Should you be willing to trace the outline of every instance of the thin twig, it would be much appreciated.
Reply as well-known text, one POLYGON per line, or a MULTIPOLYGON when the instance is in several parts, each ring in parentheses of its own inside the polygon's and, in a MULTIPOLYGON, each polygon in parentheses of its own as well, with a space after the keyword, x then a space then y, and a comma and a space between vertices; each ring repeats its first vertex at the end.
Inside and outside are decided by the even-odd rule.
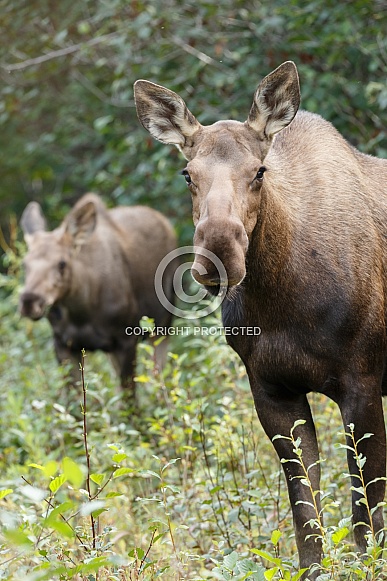
MULTIPOLYGON (((84 369, 85 354, 85 350, 82 348, 81 365, 81 378, 83 398, 82 408, 83 418, 83 431, 84 445, 87 469, 86 485, 88 494, 89 501, 92 501, 91 486, 90 487, 91 474, 91 470, 90 455, 88 446, 87 429, 87 390, 85 382, 84 369)), ((92 544, 94 550, 96 547, 96 538, 95 521, 92 513, 90 513, 91 524, 92 532, 92 544)))
MULTIPOLYGON (((84 544, 84 542, 82 538, 78 535, 74 528, 70 523, 69 520, 74 517, 74 515, 70 516, 67 520, 63 515, 64 514, 59 513, 60 518, 68 525, 73 532, 79 542, 83 545, 88 552, 89 550, 84 544)), ((53 509, 55 508, 50 499, 45 498, 44 500, 48 505, 49 507, 53 509)), ((30 482, 23 476, 21 476, 22 480, 24 480, 28 485, 33 486, 31 482, 30 482)), ((76 564, 69 556, 69 560, 75 565, 76 564)), ((50 498, 52 498, 51 495, 50 498)))
POLYGON ((153 545, 153 542, 157 528, 152 533, 151 539, 149 543, 148 547, 141 561, 138 569, 137 574, 140 574, 141 570, 142 567, 145 562, 150 551, 153 545))
POLYGON ((185 42, 176 35, 171 35, 170 38, 174 44, 180 47, 185 51, 198 59, 208 65, 211 65, 223 71, 226 70, 226 67, 211 57, 202 52, 190 45, 185 42))
POLYGON ((116 470, 115 468, 111 473, 108 479, 102 487, 98 489, 98 491, 92 496, 90 500, 93 500, 97 498, 111 481, 116 470))

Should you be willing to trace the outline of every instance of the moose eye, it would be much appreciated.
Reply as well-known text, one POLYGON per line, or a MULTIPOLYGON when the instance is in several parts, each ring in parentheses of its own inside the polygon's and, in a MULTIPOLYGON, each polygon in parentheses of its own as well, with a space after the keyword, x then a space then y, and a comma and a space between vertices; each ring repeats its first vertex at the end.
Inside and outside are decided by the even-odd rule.
POLYGON ((192 183, 191 177, 188 171, 186 170, 184 170, 181 172, 184 177, 186 182, 188 185, 192 183))
POLYGON ((64 260, 60 260, 58 264, 58 270, 62 275, 67 265, 66 261, 64 260))
POLYGON ((262 181, 263 179, 264 172, 266 171, 266 167, 262 166, 263 167, 260 167, 255 177, 256 180, 258 181, 262 181))

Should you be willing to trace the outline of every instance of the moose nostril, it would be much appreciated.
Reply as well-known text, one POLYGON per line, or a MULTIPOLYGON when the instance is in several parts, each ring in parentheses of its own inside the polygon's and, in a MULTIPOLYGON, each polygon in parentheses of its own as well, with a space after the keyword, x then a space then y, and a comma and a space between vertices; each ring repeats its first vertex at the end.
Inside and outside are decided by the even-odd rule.
POLYGON ((42 297, 39 295, 35 293, 29 292, 25 292, 21 295, 20 300, 21 302, 27 304, 42 300, 42 297))
POLYGON ((45 303, 45 299, 41 296, 35 293, 25 292, 20 296, 19 305, 19 309, 21 314, 28 317, 33 318, 40 318, 43 314, 45 303))
POLYGON ((248 237, 246 233, 245 229, 242 223, 235 223, 234 226, 233 230, 234 240, 237 242, 246 250, 248 245, 248 237))

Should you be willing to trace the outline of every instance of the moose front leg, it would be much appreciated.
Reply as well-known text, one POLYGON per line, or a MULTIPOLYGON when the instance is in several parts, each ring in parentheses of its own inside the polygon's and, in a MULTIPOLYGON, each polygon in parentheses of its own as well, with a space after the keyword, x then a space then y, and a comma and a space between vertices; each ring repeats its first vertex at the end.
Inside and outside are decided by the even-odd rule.
POLYGON ((82 353, 80 349, 78 352, 72 350, 64 344, 58 338, 54 337, 54 343, 55 353, 58 361, 61 365, 70 367, 66 375, 66 379, 69 385, 73 387, 77 386, 81 380, 81 372, 80 368, 82 361, 82 353))
POLYGON ((357 546, 362 552, 366 552, 366 535, 370 533, 378 540, 384 526, 382 508, 377 505, 383 502, 385 493, 386 461, 386 437, 382 403, 381 390, 375 378, 362 378, 361 382, 355 379, 341 382, 343 387, 337 400, 342 416, 344 427, 347 434, 347 456, 350 474, 353 488, 358 489, 365 487, 366 498, 361 491, 352 490, 352 506, 354 527, 354 534, 357 546), (362 439, 368 433, 374 435, 362 439), (351 450, 356 447, 356 454, 351 450), (354 431, 351 437, 351 427, 354 431), (361 459, 366 459, 364 465, 361 459), (367 523, 359 525, 355 523, 367 523))
POLYGON ((131 341, 127 341, 122 349, 111 354, 111 358, 116 371, 120 378, 121 386, 123 393, 123 397, 127 405, 131 408, 136 408, 136 385, 134 379, 136 367, 136 347, 137 341, 133 337, 131 341))
MULTIPOLYGON (((267 435, 272 439, 279 435, 287 438, 275 438, 273 444, 280 459, 291 460, 297 459, 292 442, 288 439, 292 428, 296 420, 304 420, 305 423, 298 425, 295 431, 295 437, 301 439, 302 461, 307 470, 310 466, 314 466, 308 470, 308 477, 313 491, 318 491, 320 486, 320 469, 318 461, 319 455, 315 429, 308 400, 305 395, 294 395, 288 392, 284 395, 283 390, 273 390, 273 395, 266 392, 260 384, 251 384, 258 416, 267 435)), ((316 508, 314 508, 314 501, 310 488, 301 482, 306 476, 303 468, 298 462, 290 461, 283 464, 292 510, 297 545, 300 561, 300 568, 308 568, 314 563, 321 563, 322 544, 319 529, 309 526, 308 522, 315 519, 320 513, 320 503, 319 494, 315 495, 316 508)), ((308 575, 308 579, 316 579, 318 572, 308 575)))

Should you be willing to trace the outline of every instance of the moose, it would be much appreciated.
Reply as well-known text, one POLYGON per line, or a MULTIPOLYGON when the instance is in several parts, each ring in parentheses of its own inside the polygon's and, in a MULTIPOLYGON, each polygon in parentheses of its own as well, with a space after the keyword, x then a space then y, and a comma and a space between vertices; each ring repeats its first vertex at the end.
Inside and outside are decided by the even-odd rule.
MULTIPOLYGON (((24 261, 26 273, 25 286, 20 297, 19 308, 22 315, 37 321, 46 314, 53 330, 55 353, 60 363, 68 361, 73 364, 73 376, 79 368, 82 348, 88 351, 101 350, 110 354, 128 399, 134 401, 134 381, 136 346, 139 334, 127 333, 125 329, 137 327, 142 316, 153 318, 156 326, 169 326, 172 316, 158 300, 154 285, 154 276, 159 263, 168 253, 176 248, 176 237, 168 220, 158 211, 142 206, 121 206, 108 210, 97 194, 87 193, 79 200, 65 218, 60 226, 51 232, 46 232, 46 221, 38 202, 30 202, 24 210, 21 220, 21 225, 28 248, 24 261)), ((163 289, 168 300, 173 304, 173 290, 174 260, 168 263, 163 276, 163 289)), ((163 342, 155 349, 164 350, 163 342)))
MULTIPOLYGON (((289 60, 267 75, 257 87, 247 121, 223 120, 208 126, 201 125, 177 93, 145 80, 135 82, 135 98, 139 121, 158 141, 177 146, 188 162, 182 173, 192 195, 195 257, 192 267, 192 276, 211 293, 217 293, 222 282, 216 267, 203 255, 202 248, 212 252, 223 262, 227 275, 227 295, 222 304, 222 322, 228 326, 260 326, 260 336, 231 335, 226 338, 245 364, 258 417, 281 459, 295 458, 291 442, 276 435, 288 435, 299 419, 297 430, 313 490, 318 491, 320 476, 318 445, 307 394, 313 392, 324 394, 338 404, 347 434, 352 423, 360 454, 366 459, 363 469, 369 503, 372 508, 372 527, 379 541, 383 542, 383 517, 381 505, 384 497, 386 469, 386 440, 381 397, 387 393, 386 355, 387 251, 387 161, 362 154, 347 142, 332 125, 318 115, 299 110, 300 92, 297 67, 289 60), (360 440, 366 433, 374 436, 360 440)), ((310 489, 302 483, 302 470, 297 462, 285 462, 284 466, 301 567, 310 569, 303 576, 315 580, 319 569, 310 565, 321 562, 322 545, 312 524, 317 514, 312 506, 310 489)), ((371 529, 369 514, 359 492, 359 469, 353 452, 347 449, 347 457, 353 486, 352 503, 355 541, 360 551, 366 551, 366 537, 371 529)))

